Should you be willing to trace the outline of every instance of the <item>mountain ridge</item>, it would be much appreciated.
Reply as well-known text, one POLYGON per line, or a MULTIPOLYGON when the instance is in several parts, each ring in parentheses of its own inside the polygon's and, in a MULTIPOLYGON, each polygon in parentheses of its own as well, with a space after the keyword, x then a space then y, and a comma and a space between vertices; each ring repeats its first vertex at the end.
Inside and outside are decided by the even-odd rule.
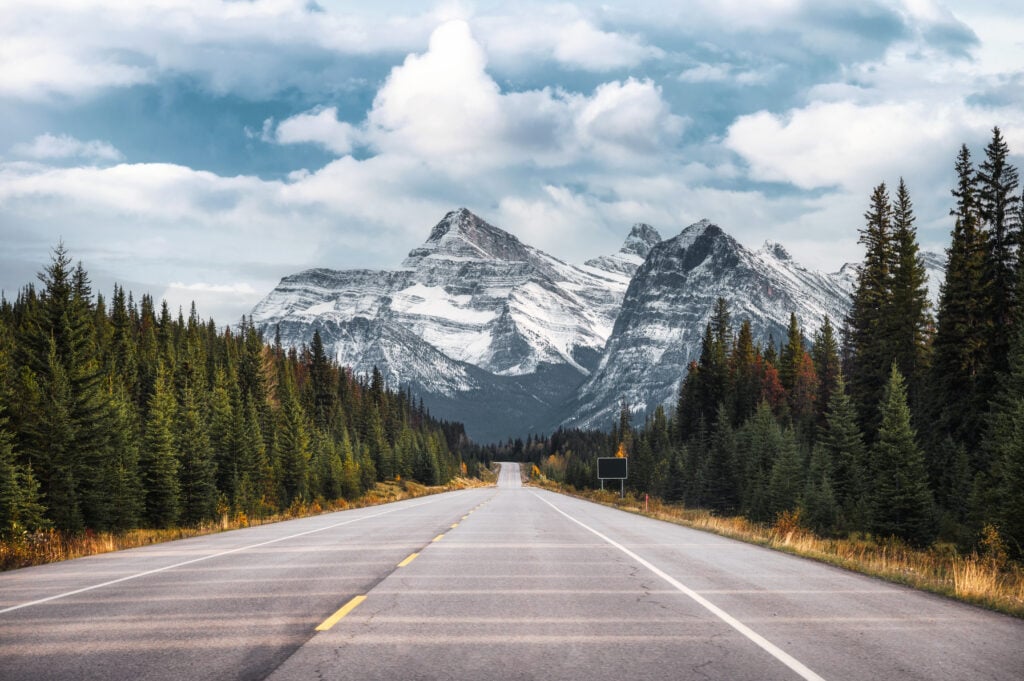
POLYGON ((768 240, 758 251, 750 251, 711 220, 700 220, 666 240, 650 224, 634 223, 618 252, 573 265, 527 244, 462 207, 446 214, 431 230, 425 242, 411 250, 398 268, 388 270, 315 268, 287 276, 253 309, 253 320, 264 333, 278 332, 285 346, 303 346, 318 329, 329 353, 359 374, 378 367, 389 384, 407 386, 421 393, 427 406, 439 417, 463 420, 472 438, 492 441, 533 432, 548 432, 559 426, 606 427, 624 395, 639 414, 671 401, 688 363, 695 355, 712 305, 719 295, 729 300, 734 319, 751 318, 756 340, 781 339, 791 311, 796 311, 809 336, 827 314, 837 322, 845 315, 856 278, 855 266, 846 265, 837 273, 822 273, 797 264, 782 244, 768 240))

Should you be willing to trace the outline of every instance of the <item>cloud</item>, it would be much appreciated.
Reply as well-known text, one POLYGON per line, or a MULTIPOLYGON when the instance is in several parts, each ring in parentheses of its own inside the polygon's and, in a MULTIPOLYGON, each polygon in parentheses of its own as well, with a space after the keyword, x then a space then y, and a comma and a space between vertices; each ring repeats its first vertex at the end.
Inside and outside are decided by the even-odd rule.
POLYGON ((459 174, 476 168, 528 163, 549 167, 571 164, 587 154, 612 155, 621 160, 671 146, 678 138, 686 121, 672 112, 653 81, 631 79, 600 84, 590 96, 548 88, 504 93, 486 70, 487 57, 465 21, 450 21, 435 29, 426 53, 409 55, 402 65, 394 68, 377 94, 366 122, 368 140, 379 152, 410 154, 459 174))
MULTIPOLYGON (((280 144, 315 143, 338 155, 343 155, 351 152, 357 140, 358 132, 351 124, 337 120, 337 107, 315 108, 308 112, 296 115, 282 121, 277 125, 274 139, 280 144)), ((264 137, 268 131, 265 125, 264 137)))
POLYGON ((629 36, 614 32, 606 32, 598 29, 585 20, 577 20, 559 31, 553 47, 553 56, 560 62, 569 66, 595 71, 604 71, 635 66, 648 59, 656 59, 665 56, 664 51, 656 47, 645 45, 635 36, 629 36))
POLYGON ((17 156, 37 160, 76 159, 82 159, 97 161, 117 162, 123 160, 123 154, 108 142, 98 140, 82 141, 66 134, 56 136, 49 133, 45 133, 34 138, 32 142, 19 144, 12 147, 11 152, 17 156))

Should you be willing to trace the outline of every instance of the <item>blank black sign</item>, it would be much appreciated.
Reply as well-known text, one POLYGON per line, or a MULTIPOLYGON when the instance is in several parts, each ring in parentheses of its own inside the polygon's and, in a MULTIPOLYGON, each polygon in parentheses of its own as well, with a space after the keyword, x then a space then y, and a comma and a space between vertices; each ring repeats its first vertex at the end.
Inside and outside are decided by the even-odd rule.
POLYGON ((627 479, 628 459, 624 458, 609 457, 597 458, 598 468, 598 479, 627 479))

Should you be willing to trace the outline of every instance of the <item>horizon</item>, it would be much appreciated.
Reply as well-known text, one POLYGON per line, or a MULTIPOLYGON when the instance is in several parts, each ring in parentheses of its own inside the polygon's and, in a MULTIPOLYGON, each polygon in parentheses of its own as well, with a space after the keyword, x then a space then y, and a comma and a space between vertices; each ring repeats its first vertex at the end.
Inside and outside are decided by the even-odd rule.
POLYGON ((0 135, 0 290, 11 296, 31 280, 60 238, 88 269, 99 292, 116 283, 185 309, 194 300, 203 318, 238 320, 284 277, 309 268, 394 267, 449 206, 462 205, 526 243, 574 264, 617 251, 631 224, 643 222, 671 235, 706 216, 752 251, 765 241, 782 242, 797 262, 826 273, 862 259, 857 234, 872 186, 906 177, 914 201, 922 248, 940 253, 949 242, 954 157, 964 142, 978 159, 994 125, 1002 128, 1017 166, 1024 158, 1024 100, 1019 95, 1024 63, 1024 20, 1009 2, 984 3, 877 0, 852 9, 843 3, 785 2, 751 13, 735 3, 696 3, 684 11, 652 2, 562 5, 437 2, 425 10, 396 1, 360 10, 332 1, 283 0, 195 5, 179 0, 122 3, 92 0, 69 7, 58 0, 12 0, 1 36, 10 47, 0 74, 0 103, 8 120, 0 135))

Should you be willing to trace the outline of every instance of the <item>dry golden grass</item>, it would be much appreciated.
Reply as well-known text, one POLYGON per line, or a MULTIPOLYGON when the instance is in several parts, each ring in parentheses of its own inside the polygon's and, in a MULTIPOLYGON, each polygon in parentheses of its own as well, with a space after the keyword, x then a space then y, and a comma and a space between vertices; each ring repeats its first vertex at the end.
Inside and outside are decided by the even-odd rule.
POLYGON ((781 514, 774 524, 754 523, 742 517, 718 517, 704 510, 687 508, 650 498, 645 512, 644 500, 628 495, 622 500, 617 493, 566 488, 545 480, 534 480, 533 484, 643 515, 802 556, 854 571, 965 601, 1019 617, 1024 617, 1024 567, 1006 559, 1005 550, 994 529, 988 528, 981 544, 982 554, 960 555, 952 545, 936 545, 926 549, 917 549, 895 539, 877 540, 869 537, 829 538, 819 537, 801 526, 799 513, 781 514))
POLYGON ((206 523, 198 526, 167 529, 138 529, 117 533, 88 531, 82 534, 70 535, 54 530, 36 532, 12 541, 0 541, 0 571, 59 561, 241 528, 266 524, 342 510, 370 506, 460 489, 488 486, 487 482, 459 477, 442 486, 426 486, 410 481, 379 483, 360 498, 349 501, 341 499, 323 504, 317 501, 307 504, 296 503, 283 513, 257 518, 250 518, 243 513, 223 514, 219 521, 206 523))

